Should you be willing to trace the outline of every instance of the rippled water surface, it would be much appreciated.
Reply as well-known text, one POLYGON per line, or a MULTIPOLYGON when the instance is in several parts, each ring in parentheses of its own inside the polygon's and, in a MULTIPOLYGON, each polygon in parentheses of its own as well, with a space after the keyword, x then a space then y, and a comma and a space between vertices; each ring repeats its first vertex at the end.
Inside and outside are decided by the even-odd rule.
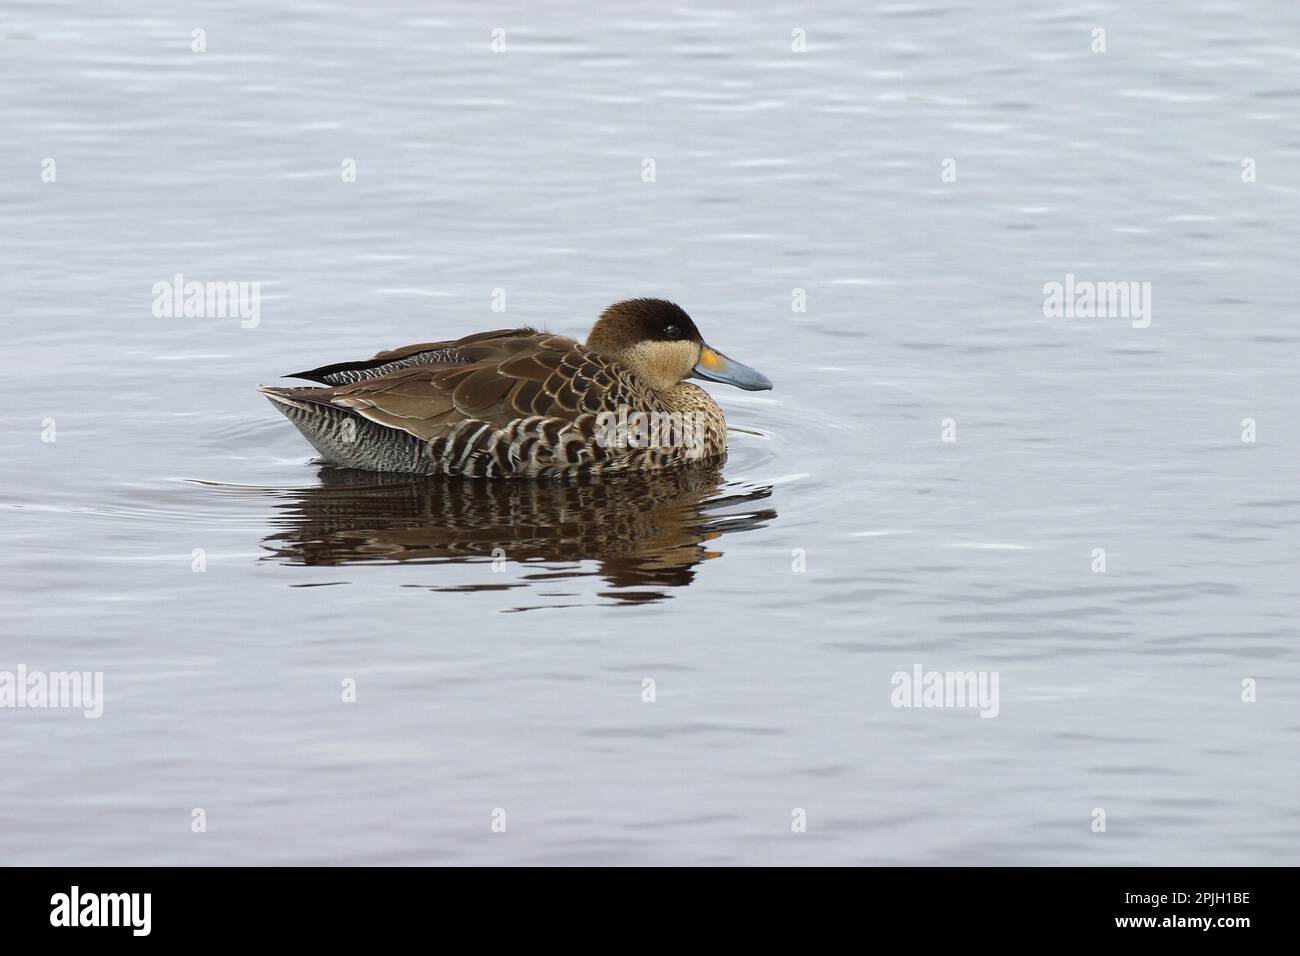
POLYGON ((0 8, 0 308, 4 332, 0 669, 103 671, 104 714, 0 708, 0 863, 1289 863, 1300 849, 1300 744, 1297 250, 1300 246, 1300 8, 1291 3, 759 5, 583 14, 512 5, 290 3, 163 6, 34 2, 0 8), (386 478, 322 468, 298 433, 253 388, 286 372, 514 323, 582 337, 604 305, 634 294, 679 300, 713 344, 772 377, 771 393, 711 387, 734 429, 725 466, 649 482, 540 486, 386 478), (1069 275, 1152 284, 1150 321, 1044 317, 1043 285, 1069 275), (892 675, 924 670, 997 672, 999 713, 891 706, 892 675), (260 318, 155 318, 152 287, 175 277, 261 283, 260 318))

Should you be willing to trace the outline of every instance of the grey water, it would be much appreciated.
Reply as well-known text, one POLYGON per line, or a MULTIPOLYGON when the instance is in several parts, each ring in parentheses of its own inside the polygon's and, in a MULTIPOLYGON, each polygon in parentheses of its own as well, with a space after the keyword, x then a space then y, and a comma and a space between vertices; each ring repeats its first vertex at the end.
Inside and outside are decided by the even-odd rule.
POLYGON ((1300 854, 1300 637, 1297 256, 1300 234, 1300 7, 1290 2, 747 4, 549 9, 533 4, 6 2, 0 9, 0 418, 0 672, 102 672, 104 712, 0 706, 0 864, 1287 864, 1300 854), (329 469, 254 387, 292 371, 492 328, 529 324, 582 338, 604 305, 629 296, 665 296, 687 308, 710 343, 773 379, 771 393, 711 387, 733 426, 725 465, 646 483, 529 486, 386 478, 329 469), (916 669, 997 676, 998 708, 899 706, 898 680, 916 669), (1150 283, 1144 317, 1049 315, 1045 286, 1080 281, 1150 283), (158 316, 156 287, 183 281, 258 283, 257 315, 158 316))

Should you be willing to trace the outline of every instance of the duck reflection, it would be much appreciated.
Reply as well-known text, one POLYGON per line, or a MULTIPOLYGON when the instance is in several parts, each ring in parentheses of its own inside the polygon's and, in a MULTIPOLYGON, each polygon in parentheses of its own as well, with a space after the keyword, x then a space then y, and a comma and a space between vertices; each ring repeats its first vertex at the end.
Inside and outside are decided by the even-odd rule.
MULTIPOLYGON (((717 467, 702 467, 657 475, 582 482, 505 481, 384 475, 325 466, 319 471, 320 486, 282 491, 280 531, 263 540, 273 559, 318 567, 371 562, 480 562, 503 558, 510 562, 539 562, 537 580, 597 573, 615 588, 680 587, 692 583, 698 563, 720 555, 707 545, 725 534, 761 527, 777 515, 766 503, 772 489, 724 482, 717 467), (552 566, 557 562, 571 566, 590 561, 598 562, 596 572, 552 566)), ((633 601, 655 600, 663 594, 642 592, 614 596, 633 601)), ((501 584, 484 584, 480 589, 501 589, 501 584)))

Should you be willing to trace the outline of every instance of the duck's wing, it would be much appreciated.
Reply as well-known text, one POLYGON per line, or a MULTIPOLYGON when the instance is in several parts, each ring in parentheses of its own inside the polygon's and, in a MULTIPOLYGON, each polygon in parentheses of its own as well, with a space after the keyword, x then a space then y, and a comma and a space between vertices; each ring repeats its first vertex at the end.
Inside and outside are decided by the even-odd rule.
POLYGON ((651 407, 652 397, 629 369, 563 336, 536 334, 527 337, 501 336, 456 342, 457 362, 402 367, 343 387, 292 389, 294 399, 346 408, 377 424, 401 430, 426 441, 445 436, 462 423, 472 421, 499 428, 517 420, 537 416, 569 423, 582 415, 625 406, 640 409, 651 407))
POLYGON ((530 328, 495 330, 471 335, 455 340, 415 344, 379 353, 367 360, 332 364, 315 369, 289 374, 283 377, 303 379, 329 385, 345 385, 379 377, 400 369, 423 365, 460 365, 467 360, 462 348, 481 342, 507 338, 530 338, 538 335, 537 330, 530 328))

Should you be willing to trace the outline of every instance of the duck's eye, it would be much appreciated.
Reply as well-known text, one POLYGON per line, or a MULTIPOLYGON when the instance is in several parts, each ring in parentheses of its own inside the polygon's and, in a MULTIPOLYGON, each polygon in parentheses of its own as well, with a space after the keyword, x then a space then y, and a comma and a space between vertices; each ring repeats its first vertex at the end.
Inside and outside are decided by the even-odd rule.
POLYGON ((667 325, 664 330, 664 335, 667 339, 674 340, 681 338, 681 331, 676 325, 667 325))

